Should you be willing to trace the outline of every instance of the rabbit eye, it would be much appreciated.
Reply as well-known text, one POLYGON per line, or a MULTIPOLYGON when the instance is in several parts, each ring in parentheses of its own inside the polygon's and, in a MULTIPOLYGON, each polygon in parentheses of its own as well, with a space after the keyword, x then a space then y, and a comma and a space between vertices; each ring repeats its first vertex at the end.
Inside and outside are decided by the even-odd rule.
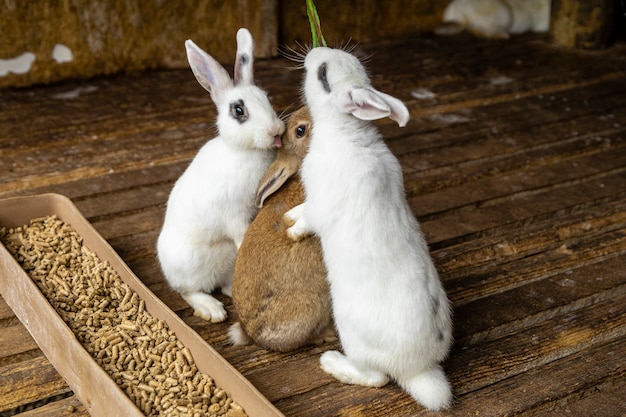
POLYGON ((230 106, 230 113, 232 117, 240 123, 245 122, 248 118, 248 116, 243 100, 238 100, 231 103, 230 106))
POLYGON ((301 138, 305 135, 306 131, 306 127, 302 125, 301 125, 296 128, 296 137, 301 138))
POLYGON ((318 78, 320 82, 321 82, 324 89, 327 93, 331 92, 330 86, 328 82, 327 75, 327 65, 328 64, 324 63, 318 68, 318 78))

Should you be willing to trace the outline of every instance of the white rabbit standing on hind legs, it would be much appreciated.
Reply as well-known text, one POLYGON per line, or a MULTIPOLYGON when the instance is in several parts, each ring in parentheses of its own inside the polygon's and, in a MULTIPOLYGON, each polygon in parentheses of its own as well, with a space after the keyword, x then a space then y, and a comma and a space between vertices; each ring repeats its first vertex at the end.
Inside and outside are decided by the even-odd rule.
POLYGON ((447 356, 452 340, 451 309, 420 228, 406 200, 400 164, 387 147, 375 127, 368 121, 388 117, 405 126, 409 118, 408 110, 401 101, 374 89, 363 67, 357 58, 343 50, 317 47, 306 54, 304 65, 306 72, 304 92, 313 120, 311 144, 303 162, 301 174, 306 193, 306 201, 285 214, 285 219, 291 226, 286 232, 294 240, 313 232, 320 238, 331 291, 334 319, 344 353, 330 350, 321 356, 321 367, 344 383, 383 387, 392 378, 417 401, 433 411, 449 407, 452 400, 451 388, 439 363, 447 356))
POLYGON ((274 157, 273 148, 281 146, 280 136, 284 131, 284 122, 279 119, 272 107, 266 93, 253 83, 253 39, 248 29, 240 29, 237 34, 237 54, 234 71, 234 83, 224 68, 213 58, 188 39, 185 44, 189 63, 197 80, 210 94, 216 106, 218 135, 203 146, 174 186, 168 200, 164 223, 157 244, 157 252, 161 267, 170 286, 177 291, 194 310, 195 315, 213 322, 224 321, 226 312, 221 302, 209 294, 220 287, 223 293, 230 296, 236 254, 248 226, 256 212, 254 201, 257 185, 274 157))

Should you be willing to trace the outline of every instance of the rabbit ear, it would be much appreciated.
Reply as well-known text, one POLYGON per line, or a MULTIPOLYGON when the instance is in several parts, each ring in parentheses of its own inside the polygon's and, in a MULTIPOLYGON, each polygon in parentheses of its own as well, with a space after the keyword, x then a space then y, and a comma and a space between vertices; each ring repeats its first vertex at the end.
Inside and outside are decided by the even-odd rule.
POLYGON ((233 87, 233 83, 227 71, 213 58, 199 47, 190 39, 185 42, 189 64, 197 80, 206 90, 210 92, 214 102, 219 103, 225 92, 233 87))
POLYGON ((271 164, 259 185, 255 200, 255 205, 260 209, 263 205, 265 200, 275 192, 293 175, 298 171, 298 163, 293 163, 289 160, 282 160, 278 158, 271 164))
POLYGON ((397 122, 399 126, 404 127, 407 123, 409 119, 409 112, 405 105, 399 100, 391 96, 371 88, 354 88, 348 92, 349 99, 344 106, 345 110, 361 120, 373 120, 388 117, 397 122))
POLYGON ((237 33, 237 52, 234 71, 234 78, 235 84, 241 83, 251 85, 254 83, 253 70, 253 62, 254 58, 253 53, 254 44, 253 39, 249 31, 242 27, 237 33))

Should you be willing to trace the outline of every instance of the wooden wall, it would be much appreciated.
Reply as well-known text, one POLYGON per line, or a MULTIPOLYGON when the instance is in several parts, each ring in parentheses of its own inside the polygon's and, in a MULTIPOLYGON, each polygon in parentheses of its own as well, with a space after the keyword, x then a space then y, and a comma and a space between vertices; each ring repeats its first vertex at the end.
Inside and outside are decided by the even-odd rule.
MULTIPOLYGON (((304 0, 207 0, 185 1, 145 0, 52 0, 30 1, 7 0, 0 3, 0 87, 20 86, 57 81, 68 78, 82 78, 155 68, 179 68, 187 66, 183 43, 189 37, 222 62, 232 62, 234 58, 236 29, 246 27, 250 29, 256 42, 256 55, 261 58, 277 55, 279 44, 292 46, 296 40, 305 44, 311 40, 304 0), (55 49, 61 55, 52 56, 57 44, 67 48, 55 49), (65 60, 67 50, 71 51, 71 60, 65 60)), ((335 43, 350 39, 360 42, 381 38, 395 38, 434 28, 439 21, 447 0, 400 0, 391 2, 375 0, 316 0, 327 38, 335 43)))
MULTIPOLYGON (((183 43, 189 37, 222 62, 228 63, 234 60, 236 30, 240 27, 248 27, 254 36, 257 57, 275 57, 280 47, 296 47, 297 43, 305 45, 310 43, 310 30, 306 14, 305 0, 206 0, 184 1, 150 0, 45 0, 31 1, 5 0, 0 3, 0 88, 53 82, 71 78, 83 78, 156 68, 181 68, 187 66, 183 43)), ((440 23, 443 11, 451 0, 316 0, 325 36, 331 46, 405 37, 434 30, 440 23)), ((624 12, 621 0, 552 0, 552 39, 558 44, 570 47, 603 47, 609 42, 615 11, 624 12)))
POLYGON ((277 30, 278 0, 241 0, 233 1, 211 0, 178 1, 156 0, 51 0, 31 1, 7 0, 0 3, 0 86, 19 86, 56 81, 67 78, 81 78, 160 67, 179 68, 187 65, 183 41, 190 38, 222 62, 232 61, 236 45, 235 34, 239 27, 250 28, 256 43, 256 53, 261 57, 273 56, 277 49, 277 30), (53 52, 57 44, 66 46, 72 53, 70 61, 55 59, 53 52))
MULTIPOLYGON (((391 39, 405 37, 432 30, 440 24, 443 12, 450 0, 396 0, 392 1, 370 0, 316 0, 315 3, 319 14, 324 35, 330 46, 341 45, 351 40, 355 42, 368 42, 383 39, 391 39)), ((306 24, 307 20, 305 1, 280 1, 279 34, 280 45, 293 45, 297 42, 304 44, 310 43, 311 37, 310 27, 306 24)))

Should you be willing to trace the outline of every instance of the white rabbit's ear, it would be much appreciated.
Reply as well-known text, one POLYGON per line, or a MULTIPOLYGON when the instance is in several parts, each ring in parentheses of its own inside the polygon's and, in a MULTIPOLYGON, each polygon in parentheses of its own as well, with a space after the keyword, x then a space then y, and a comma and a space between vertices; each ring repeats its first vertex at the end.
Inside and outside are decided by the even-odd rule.
POLYGON ((254 44, 251 33, 246 28, 241 28, 237 33, 237 52, 234 70, 234 78, 235 84, 243 83, 251 86, 254 82, 253 71, 253 62, 254 58, 253 54, 254 44))
POLYGON ((233 83, 227 71, 212 57, 200 48, 191 40, 187 40, 185 44, 188 60, 191 68, 196 78, 200 85, 210 92, 215 103, 221 102, 224 92, 232 88, 233 83))
POLYGON ((348 92, 349 98, 345 105, 345 110, 361 120, 373 120, 388 117, 397 122, 399 126, 404 127, 407 123, 409 119, 409 112, 405 105, 399 100, 391 96, 371 88, 354 88, 348 92))

